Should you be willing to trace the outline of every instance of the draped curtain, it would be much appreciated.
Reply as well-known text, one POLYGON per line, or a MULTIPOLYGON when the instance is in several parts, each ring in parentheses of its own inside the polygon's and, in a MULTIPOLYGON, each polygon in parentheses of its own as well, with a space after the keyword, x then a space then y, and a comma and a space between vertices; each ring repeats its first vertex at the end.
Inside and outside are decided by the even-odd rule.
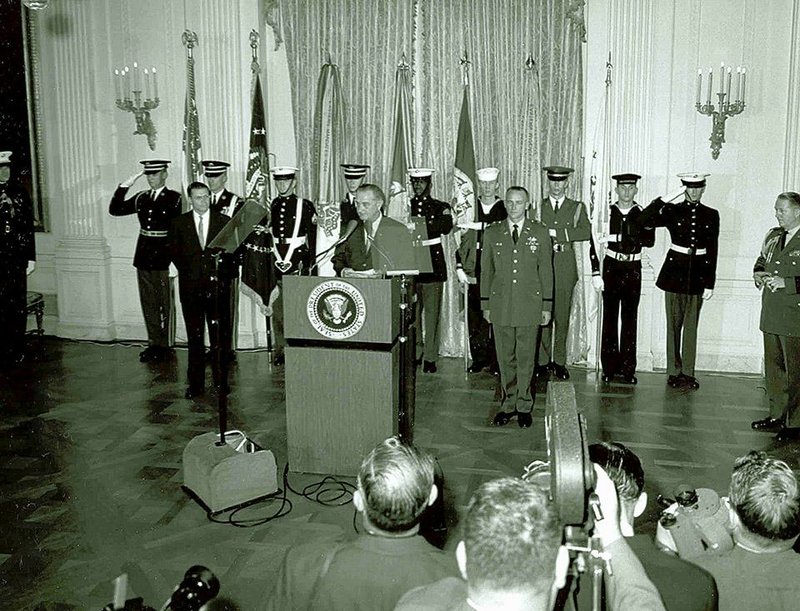
MULTIPOLYGON (((404 53, 412 68, 415 165, 435 168, 432 195, 449 202, 453 194, 453 164, 465 68, 470 81, 473 129, 477 167, 499 166, 501 191, 512 184, 526 185, 536 206, 542 195, 542 166, 559 163, 576 168, 568 195, 580 200, 582 177, 583 82, 581 52, 583 33, 582 0, 330 0, 315 2, 282 0, 283 24, 291 73, 299 162, 309 168, 316 76, 326 51, 341 70, 345 109, 346 161, 372 164, 370 179, 386 189, 391 158, 395 67, 404 53)), ((446 243, 450 279, 445 285, 440 352, 446 356, 463 356, 464 330, 460 296, 453 268, 454 238, 446 243)), ((570 362, 584 360, 590 339, 583 314, 583 292, 576 290, 568 357, 570 362)), ((300 180, 306 190, 309 184, 306 172, 300 180)))

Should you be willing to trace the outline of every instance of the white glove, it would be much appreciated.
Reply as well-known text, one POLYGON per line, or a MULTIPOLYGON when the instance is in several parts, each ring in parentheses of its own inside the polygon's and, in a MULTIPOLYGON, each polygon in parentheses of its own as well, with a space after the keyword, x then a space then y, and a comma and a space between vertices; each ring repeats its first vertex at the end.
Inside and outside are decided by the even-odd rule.
POLYGON ((126 188, 130 188, 144 173, 143 170, 132 175, 119 185, 126 188))
POLYGON ((456 271, 456 275, 458 279, 458 282, 462 284, 468 284, 469 280, 467 275, 462 268, 457 268, 456 271))
POLYGON ((702 299, 705 300, 709 300, 713 295, 713 289, 711 289, 705 288, 703 292, 702 299))
POLYGON ((549 229, 548 233, 551 238, 555 238, 556 236, 556 230, 554 229, 549 229))
POLYGON ((663 202, 667 203, 671 203, 676 201, 684 195, 686 187, 682 185, 679 189, 665 195, 660 198, 663 202))
POLYGON ((29 261, 27 267, 26 271, 26 275, 30 275, 34 272, 35 268, 35 261, 29 261))
POLYGON ((178 271, 174 264, 170 262, 169 271, 169 276, 170 278, 174 278, 178 276, 178 271))
POLYGON ((607 234, 609 235, 604 235, 598 238, 598 242, 602 244, 613 242, 615 243, 620 241, 620 234, 607 234))
POLYGON ((481 230, 483 227, 483 223, 479 222, 472 222, 464 221, 466 222, 461 222, 457 224, 458 229, 468 229, 481 230))
POLYGON ((274 303, 278 298, 280 294, 280 290, 278 286, 275 286, 271 292, 269 298, 268 307, 270 307, 271 308, 274 303))
POLYGON ((592 285, 595 291, 599 292, 603 291, 604 287, 604 282, 601 276, 597 275, 593 275, 591 279, 592 285))

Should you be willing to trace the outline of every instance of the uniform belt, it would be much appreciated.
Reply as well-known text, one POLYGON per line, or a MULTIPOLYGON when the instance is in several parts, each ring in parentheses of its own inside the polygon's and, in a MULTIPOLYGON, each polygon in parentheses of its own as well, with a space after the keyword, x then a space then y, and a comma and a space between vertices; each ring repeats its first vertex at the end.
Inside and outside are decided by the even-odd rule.
POLYGON ((295 248, 302 246, 305 242, 305 236, 299 236, 301 237, 294 238, 290 237, 286 238, 278 238, 275 240, 278 244, 289 245, 294 244, 295 248))
POLYGON ((572 242, 567 242, 563 243, 553 243, 553 252, 561 252, 565 251, 572 250, 572 242))
POLYGON ((606 250, 605 255, 618 261, 626 262, 641 261, 641 253, 628 254, 620 253, 614 251, 610 250, 606 250))
POLYGON ((422 246, 430 246, 438 244, 441 244, 441 237, 436 237, 438 238, 435 238, 424 240, 421 243, 422 246))
POLYGON ((699 248, 678 246, 674 244, 670 246, 670 249, 676 252, 689 255, 704 255, 708 252, 706 248, 699 248))
POLYGON ((162 238, 168 236, 168 231, 164 230, 150 230, 140 229, 140 235, 146 237, 151 237, 162 238))

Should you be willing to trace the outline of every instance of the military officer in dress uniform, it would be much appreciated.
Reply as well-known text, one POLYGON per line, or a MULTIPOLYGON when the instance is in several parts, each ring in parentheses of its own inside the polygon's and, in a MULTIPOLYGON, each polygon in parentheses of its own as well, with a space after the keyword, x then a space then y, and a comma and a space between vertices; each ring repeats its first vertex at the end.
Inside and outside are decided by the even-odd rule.
POLYGON ((775 203, 775 214, 780 226, 768 231, 762 247, 762 251, 754 267, 754 280, 756 287, 762 290, 762 307, 760 325, 764 338, 765 375, 769 405, 769 416, 751 423, 754 430, 777 431, 777 440, 782 441, 800 439, 800 231, 800 192, 786 192, 779 195, 775 203))
POLYGON ((576 242, 590 240, 591 228, 583 203, 566 197, 566 191, 569 175, 575 170, 562 166, 543 167, 547 174, 549 197, 542 202, 540 210, 540 221, 547 229, 551 240, 551 244, 554 284, 554 300, 552 318, 553 325, 545 326, 542 331, 537 370, 537 375, 544 375, 548 369, 559 379, 564 380, 569 379, 569 373, 566 367, 566 347, 573 293, 578 279, 578 274, 574 248, 576 242))
POLYGON ((529 200, 528 192, 522 187, 514 186, 505 191, 505 204, 508 214, 507 219, 490 225, 484 232, 484 244, 481 257, 481 301, 486 319, 493 322, 503 398, 500 412, 495 416, 494 425, 506 425, 516 414, 520 428, 531 427, 533 403, 530 388, 535 362, 536 339, 538 326, 549 324, 554 288, 551 241, 547 229, 539 223, 526 217, 529 200))
POLYGON ((278 298, 274 301, 272 318, 275 341, 274 363, 279 365, 284 363, 283 351, 285 343, 283 332, 283 298, 280 294, 283 275, 309 275, 313 264, 316 250, 316 216, 313 202, 299 197, 295 194, 296 174, 300 169, 293 167, 275 167, 271 171, 278 195, 271 203, 270 212, 270 230, 273 240, 271 260, 276 272, 278 298))
MULTIPOLYGON (((211 209, 231 218, 235 215, 244 203, 243 199, 226 188, 230 163, 219 160, 202 160, 202 164, 204 172, 205 181, 211 192, 211 209)), ((231 301, 231 311, 229 319, 230 324, 231 352, 228 359, 232 362, 236 359, 235 349, 237 345, 238 309, 239 284, 238 277, 243 255, 237 251, 230 262, 235 266, 230 269, 234 276, 232 280, 230 293, 231 301)))
POLYGON ((414 195, 411 200, 411 216, 421 217, 425 218, 428 237, 421 245, 429 247, 433 273, 422 273, 416 279, 417 291, 417 362, 422 361, 423 373, 436 373, 439 345, 439 322, 443 288, 443 284, 447 277, 446 265, 442 243, 442 236, 450 233, 453 227, 453 219, 450 207, 447 203, 432 198, 430 194, 433 169, 423 168, 409 168, 408 172, 414 195), (421 321, 424 317, 424 342, 421 321))
POLYGON ((347 188, 347 192, 344 197, 340 205, 340 227, 346 227, 350 221, 359 221, 359 216, 356 209, 355 201, 355 197, 357 189, 364 184, 365 178, 370 166, 362 164, 341 164, 341 167, 347 188))
POLYGON ((168 268, 170 262, 167 239, 171 221, 181 213, 182 203, 181 195, 165 186, 170 160, 150 159, 140 161, 144 169, 133 175, 119 185, 110 202, 109 213, 113 216, 137 215, 140 227, 133 264, 136 268, 141 306, 147 330, 149 346, 138 356, 142 362, 163 360, 171 353, 170 342, 170 330, 173 324, 174 308, 168 268), (128 191, 142 175, 146 176, 150 189, 140 191, 131 197, 126 198, 128 191))
POLYGON ((635 384, 638 309, 641 293, 641 248, 654 246, 655 230, 640 228, 637 221, 643 209, 633 200, 638 192, 637 182, 641 177, 633 172, 612 175, 612 180, 616 181, 617 202, 611 205, 609 213, 608 233, 599 237, 599 242, 606 245, 602 266, 602 277, 600 273, 601 264, 592 240, 590 254, 595 289, 602 291, 603 314, 601 346, 602 380, 608 384, 617 375, 627 384, 635 384))
POLYGON ((702 204, 700 200, 705 190, 707 174, 693 173, 678 174, 683 186, 678 193, 656 199, 644 209, 637 223, 643 227, 667 227, 672 242, 655 284, 665 292, 665 300, 667 327, 667 384, 672 388, 696 389, 700 386, 694 375, 697 337, 697 328, 702 302, 712 297, 716 278, 719 229, 719 212, 702 204), (675 204, 670 202, 682 197, 685 201, 675 204))
POLYGON ((507 213, 503 200, 497 196, 497 181, 499 170, 493 167, 477 169, 478 191, 478 202, 475 220, 459 223, 458 228, 464 231, 459 248, 456 252, 456 274, 459 281, 467 292, 467 318, 472 365, 468 368, 469 373, 479 373, 485 368, 496 371, 497 359, 490 325, 483 316, 480 297, 480 263, 484 231, 492 223, 507 219, 507 213))
POLYGON ((33 272, 35 265, 35 249, 33 211, 31 200, 26 190, 16 181, 11 179, 11 151, 2 151, 0 155, 0 260, 0 327, 3 331, 4 338, 0 343, 0 367, 20 363, 24 358, 25 336, 27 317, 26 311, 27 275, 33 272))

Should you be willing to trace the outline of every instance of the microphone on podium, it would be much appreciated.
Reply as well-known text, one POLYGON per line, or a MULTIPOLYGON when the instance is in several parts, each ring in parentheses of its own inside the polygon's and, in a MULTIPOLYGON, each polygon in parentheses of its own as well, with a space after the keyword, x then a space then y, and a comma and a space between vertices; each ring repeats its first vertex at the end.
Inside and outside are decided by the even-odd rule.
POLYGON ((358 225, 358 221, 354 220, 350 220, 347 225, 345 233, 335 242, 330 246, 314 257, 314 262, 309 269, 309 275, 323 262, 325 256, 331 251, 348 240, 355 231, 358 225))

